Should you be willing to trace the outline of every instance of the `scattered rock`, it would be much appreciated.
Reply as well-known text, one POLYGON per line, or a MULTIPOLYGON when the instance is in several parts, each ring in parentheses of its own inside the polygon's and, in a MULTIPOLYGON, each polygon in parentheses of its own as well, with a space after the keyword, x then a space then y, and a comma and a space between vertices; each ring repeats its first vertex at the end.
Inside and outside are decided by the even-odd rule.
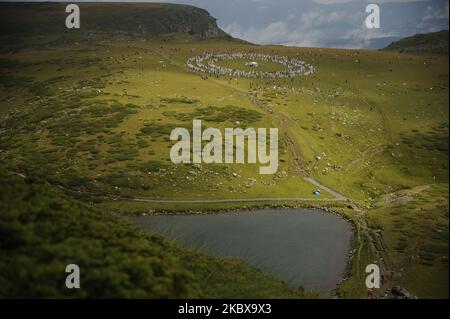
POLYGON ((390 292, 390 297, 394 299, 417 299, 417 297, 412 294, 404 288, 403 288, 399 286, 396 286, 392 288, 390 292))

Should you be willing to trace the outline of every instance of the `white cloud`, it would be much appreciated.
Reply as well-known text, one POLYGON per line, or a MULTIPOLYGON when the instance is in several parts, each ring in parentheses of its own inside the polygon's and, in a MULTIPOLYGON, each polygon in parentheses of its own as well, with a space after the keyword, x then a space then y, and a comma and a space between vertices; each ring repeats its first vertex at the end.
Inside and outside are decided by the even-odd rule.
POLYGON ((235 37, 241 38, 249 41, 261 44, 277 44, 314 47, 325 47, 330 41, 342 39, 348 43, 341 46, 362 48, 367 42, 371 34, 363 30, 358 32, 358 29, 365 29, 362 24, 363 18, 347 12, 337 11, 328 12, 308 11, 298 15, 291 13, 286 20, 273 22, 264 27, 260 28, 252 27, 245 29, 240 25, 236 23, 224 27, 224 30, 235 37), (356 28, 348 32, 348 27, 344 28, 338 28, 335 26, 343 21, 355 24, 356 28))
POLYGON ((426 10, 425 16, 423 17, 423 21, 431 20, 436 19, 449 19, 449 2, 446 3, 446 7, 444 10, 440 11, 441 10, 437 10, 432 6, 428 6, 426 10))
POLYGON ((358 48, 368 48, 376 46, 381 47, 396 39, 418 33, 437 31, 444 28, 448 28, 448 0, 446 3, 440 0, 426 0, 419 2, 415 0, 374 0, 369 2, 417 2, 413 5, 399 4, 391 4, 388 10, 396 10, 395 12, 382 17, 382 29, 367 29, 364 24, 366 14, 363 6, 359 9, 358 2, 366 3, 370 0, 313 0, 317 2, 329 4, 325 5, 319 4, 300 9, 294 6, 286 13, 286 17, 281 20, 279 15, 277 19, 264 25, 247 24, 236 21, 223 28, 232 35, 259 44, 278 44, 302 46, 358 48), (339 2, 353 2, 345 5, 332 5, 339 2), (447 20, 447 27, 444 21, 447 20))

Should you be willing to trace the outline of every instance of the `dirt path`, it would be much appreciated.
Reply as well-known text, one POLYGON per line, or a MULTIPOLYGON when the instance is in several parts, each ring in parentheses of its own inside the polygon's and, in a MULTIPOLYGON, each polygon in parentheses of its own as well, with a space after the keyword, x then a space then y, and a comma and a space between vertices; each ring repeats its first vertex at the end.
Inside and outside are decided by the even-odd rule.
POLYGON ((349 199, 342 194, 333 190, 330 188, 321 184, 321 183, 309 177, 304 177, 304 180, 324 190, 335 197, 336 200, 347 200, 349 199))
POLYGON ((430 188, 432 186, 430 185, 422 185, 409 189, 407 189, 388 194, 385 195, 380 198, 380 202, 381 201, 383 206, 387 207, 400 204, 403 204, 414 199, 414 196, 430 188))
POLYGON ((320 188, 325 191, 334 196, 334 198, 327 198, 289 197, 273 197, 251 198, 242 198, 220 199, 208 199, 186 200, 170 200, 162 199, 140 198, 133 198, 132 201, 166 204, 197 204, 220 203, 250 202, 293 202, 297 201, 318 202, 327 202, 344 201, 348 201, 347 197, 335 191, 328 187, 323 185, 319 182, 309 177, 304 177, 304 180, 320 188))
POLYGON ((269 198, 243 198, 221 199, 214 199, 192 200, 164 200, 156 199, 140 198, 136 198, 132 199, 133 201, 142 202, 156 203, 167 204, 201 204, 218 203, 253 202, 291 202, 302 201, 321 202, 325 201, 326 202, 341 201, 344 199, 332 198, 289 198, 291 197, 283 198, 269 198))

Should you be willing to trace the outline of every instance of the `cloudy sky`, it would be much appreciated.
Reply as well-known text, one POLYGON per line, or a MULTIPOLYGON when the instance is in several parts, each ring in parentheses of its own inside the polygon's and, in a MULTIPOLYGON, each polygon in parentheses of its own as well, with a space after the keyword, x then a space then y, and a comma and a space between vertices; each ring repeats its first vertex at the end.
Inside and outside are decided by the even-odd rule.
POLYGON ((382 48, 397 39, 419 33, 424 33, 448 29, 449 20, 448 7, 448 0, 425 0, 421 1, 401 0, 373 0, 369 1, 361 0, 256 0, 179 0, 174 2, 189 3, 206 9, 218 19, 218 24, 226 31, 232 35, 255 43, 266 44, 271 43, 304 46, 327 47, 366 48, 382 48), (379 5, 381 10, 381 29, 367 29, 364 24, 367 14, 365 10, 368 3, 375 3, 379 5))
POLYGON ((157 1, 147 0, 142 1, 134 0, 134 2, 166 2, 190 4, 206 9, 217 19, 220 27, 233 36, 247 40, 254 43, 265 44, 281 44, 303 46, 353 48, 382 48, 397 39, 419 33, 424 33, 448 29, 449 21, 449 0, 443 0, 161 0, 157 1), (364 22, 367 15, 365 8, 368 3, 374 3, 379 5, 381 10, 381 29, 366 29, 364 22))

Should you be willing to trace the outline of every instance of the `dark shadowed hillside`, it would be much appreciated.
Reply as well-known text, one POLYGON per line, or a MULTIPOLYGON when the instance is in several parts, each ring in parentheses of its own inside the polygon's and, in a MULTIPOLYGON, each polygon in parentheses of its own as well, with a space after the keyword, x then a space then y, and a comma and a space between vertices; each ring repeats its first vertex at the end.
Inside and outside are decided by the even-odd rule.
POLYGON ((444 30, 432 33, 424 34, 419 34, 409 37, 400 40, 392 43, 383 50, 395 51, 404 52, 422 52, 444 54, 448 54, 449 50, 449 39, 448 41, 449 34, 449 30, 444 30))
POLYGON ((65 9, 67 3, 0 3, 0 35, 17 34, 43 34, 67 32, 80 32, 84 34, 88 32, 95 32, 147 36, 175 33, 188 34, 200 39, 231 37, 217 26, 216 20, 205 10, 191 6, 183 5, 150 3, 142 4, 135 3, 131 5, 122 3, 79 3, 81 14, 81 28, 77 30, 66 30, 65 25, 66 14, 65 9))

